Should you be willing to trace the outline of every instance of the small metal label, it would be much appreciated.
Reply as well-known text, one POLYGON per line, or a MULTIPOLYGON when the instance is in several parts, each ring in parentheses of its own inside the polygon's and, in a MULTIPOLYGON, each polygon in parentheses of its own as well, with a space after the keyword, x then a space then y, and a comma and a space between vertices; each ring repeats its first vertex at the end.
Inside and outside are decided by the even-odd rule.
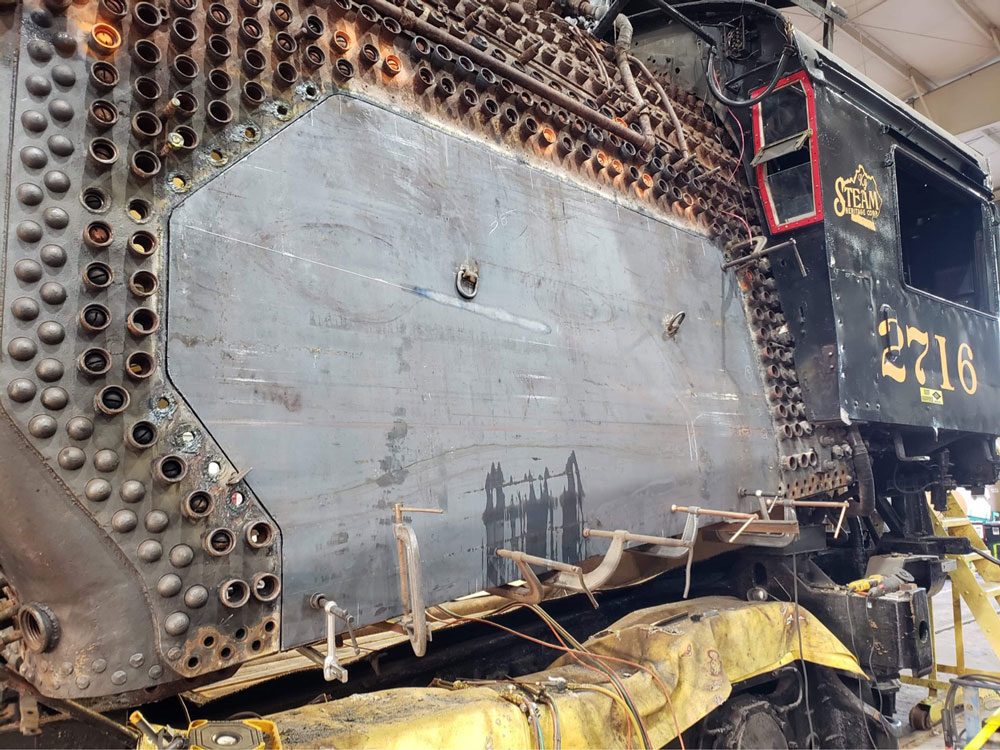
POLYGON ((922 402, 937 405, 943 405, 943 391, 929 388, 921 387, 920 390, 920 398, 922 402))

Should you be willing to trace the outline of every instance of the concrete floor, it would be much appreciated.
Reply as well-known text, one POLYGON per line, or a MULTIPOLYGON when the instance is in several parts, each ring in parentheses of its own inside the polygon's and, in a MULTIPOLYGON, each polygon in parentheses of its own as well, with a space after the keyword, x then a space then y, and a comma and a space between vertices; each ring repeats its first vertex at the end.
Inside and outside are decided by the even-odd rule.
MULTIPOLYGON (((900 747, 909 750, 941 750, 944 746, 940 725, 929 731, 913 731, 908 724, 908 714, 911 707, 926 697, 927 691, 923 688, 903 684, 897 699, 898 712, 896 717, 903 721, 906 726, 906 734, 900 738, 900 747)), ((955 664, 955 633, 950 582, 933 599, 933 610, 935 622, 937 657, 940 662, 955 664)), ((969 610, 962 602, 962 616, 966 666, 1000 673, 1000 661, 988 644, 969 610)), ((986 747, 1000 747, 1000 742, 991 741, 986 747)), ((943 674, 941 679, 948 679, 943 674)), ((1000 740, 1000 735, 994 739, 1000 740)))

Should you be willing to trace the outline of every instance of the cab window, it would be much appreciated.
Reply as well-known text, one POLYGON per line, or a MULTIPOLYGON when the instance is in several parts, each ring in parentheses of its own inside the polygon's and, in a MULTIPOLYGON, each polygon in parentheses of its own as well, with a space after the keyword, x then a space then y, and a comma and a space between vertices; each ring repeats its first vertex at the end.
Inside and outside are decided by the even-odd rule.
POLYGON ((812 87, 803 71, 783 79, 773 91, 754 107, 754 131, 755 153, 751 163, 756 169, 758 183, 771 231, 783 231, 822 219, 822 213, 819 181, 815 107, 812 87))

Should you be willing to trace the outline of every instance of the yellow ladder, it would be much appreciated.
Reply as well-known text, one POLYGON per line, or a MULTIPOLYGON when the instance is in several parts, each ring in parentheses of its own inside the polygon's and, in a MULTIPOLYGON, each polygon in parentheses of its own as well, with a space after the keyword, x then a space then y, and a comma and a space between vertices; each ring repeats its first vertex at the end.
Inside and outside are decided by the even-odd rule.
MULTIPOLYGON (((939 674, 962 675, 972 672, 1000 677, 1000 673, 978 668, 967 668, 965 662, 962 616, 962 600, 966 603, 981 631, 995 654, 1000 658, 1000 615, 994 605, 1000 595, 1000 567, 974 552, 961 555, 947 555, 946 559, 954 561, 954 568, 947 573, 951 581, 952 605, 955 640, 955 665, 939 662, 936 638, 934 644, 934 663, 928 677, 901 676, 902 682, 928 688, 928 697, 914 707, 910 714, 910 724, 917 729, 927 729, 938 722, 944 694, 949 687, 949 681, 940 678, 939 674)), ((947 508, 942 514, 931 508, 931 519, 935 535, 969 539, 972 548, 989 552, 953 493, 949 493, 947 508)), ((932 640, 935 636, 933 606, 929 599, 930 628, 932 640)))

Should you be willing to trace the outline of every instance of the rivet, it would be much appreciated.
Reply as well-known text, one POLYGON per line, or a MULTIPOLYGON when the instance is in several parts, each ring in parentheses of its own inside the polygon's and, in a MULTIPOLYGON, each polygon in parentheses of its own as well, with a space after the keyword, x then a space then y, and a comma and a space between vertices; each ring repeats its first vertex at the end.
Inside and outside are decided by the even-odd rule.
POLYGON ((120 461, 119 456, 115 451, 108 449, 103 449, 96 452, 94 456, 94 465, 97 470, 103 472, 111 472, 116 470, 120 461))
POLYGON ((118 670, 113 673, 111 677, 111 681, 114 685, 119 686, 123 685, 127 680, 127 676, 125 672, 121 670, 118 670))
POLYGON ((138 557, 144 562, 150 563, 158 561, 162 555, 162 545, 156 540, 148 539, 139 544, 137 551, 138 557))
POLYGON ((132 531, 136 528, 138 521, 136 514, 132 511, 127 509, 117 511, 112 517, 111 524, 113 529, 119 533, 128 533, 132 531))
POLYGON ((69 223, 69 214, 63 209, 59 207, 47 207, 43 213, 43 219, 48 226, 54 229, 64 229, 69 223))
POLYGON ((25 82, 25 87, 29 93, 39 97, 46 97, 51 91, 51 82, 42 75, 34 74, 26 77, 25 82))
POLYGON ((61 31, 56 33, 53 40, 53 44, 60 54, 67 56, 71 55, 77 50, 77 41, 72 35, 65 31, 61 31))
POLYGON ((76 416, 67 421, 66 430, 70 438, 76 440, 85 440, 90 438, 93 432, 94 427, 93 423, 89 418, 81 416, 76 416))
POLYGON ((36 110, 27 110, 22 113, 21 118, 22 127, 27 131, 37 133, 42 132, 48 127, 48 119, 44 114, 36 110))
POLYGON ((37 392, 35 384, 31 381, 25 378, 16 378, 9 383, 7 391, 9 398, 14 401, 24 403, 32 400, 37 392))
POLYGON ((86 455, 81 449, 74 447, 67 447, 60 451, 57 457, 58 463, 63 469, 70 470, 76 470, 82 467, 86 460, 86 455))
POLYGON ((39 39, 33 39, 27 43, 27 50, 30 57, 37 62, 42 63, 48 62, 53 57, 53 49, 51 44, 46 41, 39 39))
POLYGON ((170 550, 169 557, 169 561, 174 567, 183 568, 191 564, 194 558, 194 553, 192 548, 185 544, 180 544, 175 546, 170 550))
POLYGON ((60 387, 48 387, 42 391, 40 399, 42 405, 51 410, 61 410, 68 404, 68 395, 67 391, 60 387))
POLYGON ((182 585, 182 581, 180 577, 173 573, 169 573, 162 576, 157 583, 157 593, 164 598, 169 598, 175 596, 181 591, 182 585))
POLYGON ((169 649, 167 653, 167 658, 172 661, 175 661, 181 657, 182 653, 181 649, 175 646, 169 649))
POLYGON ((45 382, 53 382, 59 380, 64 373, 64 366, 60 361, 52 358, 46 358, 41 360, 37 363, 35 368, 36 376, 41 380, 45 382))
POLYGON ((8 344, 7 351, 11 358, 18 361, 27 361, 33 358, 37 352, 37 345, 33 340, 23 337, 14 337, 8 344))
POLYGON ((26 297, 21 297, 14 300, 11 305, 11 312, 14 317, 20 320, 28 321, 33 320, 37 317, 40 311, 38 303, 33 299, 26 297))
POLYGON ((41 225, 34 221, 30 220, 24 220, 19 222, 16 228, 16 234, 19 239, 28 243, 34 243, 41 239, 43 231, 41 225))
POLYGON ((89 676, 81 675, 76 678, 76 687, 80 690, 85 690, 89 687, 91 682, 89 676))
POLYGON ((62 194, 69 190, 71 185, 71 181, 67 174, 59 170, 53 170, 46 172, 43 181, 47 188, 53 192, 62 194))
POLYGON ((85 495, 87 499, 93 502, 102 502, 106 500, 111 496, 112 490, 112 486, 107 480, 99 478, 95 478, 88 481, 85 487, 85 495))
POLYGON ((140 653, 136 653, 129 657, 129 663, 132 667, 137 669, 143 666, 145 659, 143 654, 140 653))
POLYGON ((61 324, 54 321, 45 321, 38 326, 37 333, 38 337, 43 343, 52 344, 57 344, 63 341, 65 335, 65 331, 61 324))
POLYGON ((123 482, 120 488, 119 493, 123 501, 129 503, 136 503, 140 501, 144 498, 146 490, 144 484, 138 480, 131 479, 123 482))
POLYGON ((76 81, 76 75, 72 68, 64 64, 59 64, 52 67, 51 76, 54 81, 61 86, 68 87, 72 87, 76 81))
POLYGON ((66 263, 67 257, 65 250, 61 246, 50 244, 45 246, 40 250, 40 255, 42 262, 51 267, 61 267, 66 263))
POLYGON ((44 198, 44 194, 41 188, 37 185, 33 183, 23 183, 17 186, 15 193, 17 200, 22 204, 28 206, 36 206, 40 204, 44 198))
POLYGON ((28 424, 28 429, 32 436, 41 439, 52 437, 57 430, 58 425, 55 419, 48 415, 39 414, 32 417, 28 424))
POLYGON ((65 289, 62 284, 52 281, 43 283, 39 290, 39 295, 44 302, 51 305, 60 305, 65 301, 67 294, 65 289))
POLYGON ((73 153, 75 147, 72 141, 67 137, 63 135, 53 135, 48 138, 47 143, 51 152, 59 156, 68 157, 73 153))
POLYGON ((74 112, 72 104, 66 100, 61 98, 56 98, 49 101, 48 109, 51 116, 55 119, 60 121, 67 122, 73 118, 74 112))
POLYGON ((14 276, 21 281, 28 283, 34 283, 41 279, 42 275, 42 268, 40 264, 33 260, 27 259, 18 260, 14 265, 14 276))
POLYGON ((159 510, 152 510, 146 514, 144 521, 145 528, 151 533, 159 533, 165 530, 169 525, 169 517, 166 512, 159 510))
POLYGON ((160 679, 163 675, 163 669, 161 665, 155 664, 149 668, 148 672, 148 676, 152 679, 156 680, 160 679))
POLYGON ((107 664, 106 660, 102 658, 98 658, 93 661, 91 665, 91 669, 95 672, 99 674, 103 673, 107 668, 107 664))
POLYGON ((199 584, 196 584, 188 589, 184 595, 184 604, 190 608, 197 609, 202 607, 208 602, 209 594, 207 588, 199 584))
POLYGON ((189 617, 184 612, 175 612, 167 616, 164 624, 164 628, 167 633, 172 636, 180 636, 188 630, 190 623, 189 617))

